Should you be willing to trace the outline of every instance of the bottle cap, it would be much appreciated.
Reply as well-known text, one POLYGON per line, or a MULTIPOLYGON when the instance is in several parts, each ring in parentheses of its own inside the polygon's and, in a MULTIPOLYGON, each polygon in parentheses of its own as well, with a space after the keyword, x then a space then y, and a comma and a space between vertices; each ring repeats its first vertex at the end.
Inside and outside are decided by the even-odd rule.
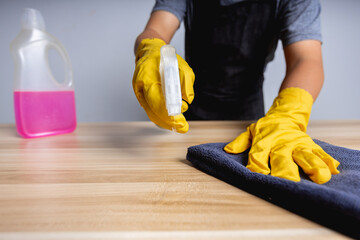
POLYGON ((23 12, 21 23, 22 23, 22 27, 25 29, 31 29, 35 28, 39 29, 43 31, 45 30, 45 25, 44 20, 39 10, 29 8, 25 8, 23 12))

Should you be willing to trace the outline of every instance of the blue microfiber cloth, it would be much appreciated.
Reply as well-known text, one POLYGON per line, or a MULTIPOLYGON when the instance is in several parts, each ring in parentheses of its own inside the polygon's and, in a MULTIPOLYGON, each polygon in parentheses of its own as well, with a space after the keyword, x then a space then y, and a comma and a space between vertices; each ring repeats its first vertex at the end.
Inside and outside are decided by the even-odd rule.
POLYGON ((188 148, 187 159, 197 168, 211 175, 250 193, 282 207, 297 214, 354 238, 360 239, 360 151, 345 148, 332 145, 318 140, 313 140, 318 144, 329 154, 341 163, 339 169, 341 173, 333 176, 329 182, 321 185, 314 183, 300 170, 301 180, 299 183, 284 179, 252 172, 246 168, 248 156, 248 151, 241 154, 228 154, 223 149, 226 143, 211 143, 194 146, 188 148))

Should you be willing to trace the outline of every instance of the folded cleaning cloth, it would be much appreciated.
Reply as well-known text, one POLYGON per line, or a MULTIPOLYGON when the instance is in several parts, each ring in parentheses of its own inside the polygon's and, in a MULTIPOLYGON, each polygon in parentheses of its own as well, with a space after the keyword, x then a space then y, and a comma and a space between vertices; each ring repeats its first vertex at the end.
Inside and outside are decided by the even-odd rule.
POLYGON ((302 216, 354 238, 360 239, 360 151, 345 148, 332 145, 318 140, 313 140, 318 144, 329 154, 340 162, 339 170, 340 174, 332 176, 330 181, 321 185, 314 183, 300 170, 301 182, 296 182, 272 176, 252 172, 246 168, 248 156, 248 151, 241 154, 228 154, 223 149, 226 143, 211 143, 194 146, 188 148, 187 159, 197 168, 213 176, 229 183, 239 188, 302 216))

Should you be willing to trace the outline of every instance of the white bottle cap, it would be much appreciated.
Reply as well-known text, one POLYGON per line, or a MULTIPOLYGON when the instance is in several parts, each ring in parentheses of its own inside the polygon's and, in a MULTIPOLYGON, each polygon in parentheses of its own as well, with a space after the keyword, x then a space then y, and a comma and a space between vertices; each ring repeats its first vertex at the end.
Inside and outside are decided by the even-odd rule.
POLYGON ((25 8, 23 12, 21 23, 22 23, 22 27, 25 29, 31 29, 35 28, 39 29, 43 31, 45 30, 45 25, 44 20, 39 10, 29 8, 25 8))

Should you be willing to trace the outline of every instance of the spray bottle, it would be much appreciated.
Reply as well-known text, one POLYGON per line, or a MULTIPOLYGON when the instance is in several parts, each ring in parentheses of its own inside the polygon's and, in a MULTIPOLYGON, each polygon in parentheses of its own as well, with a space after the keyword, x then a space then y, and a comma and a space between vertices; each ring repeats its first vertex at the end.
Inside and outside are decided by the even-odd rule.
MULTIPOLYGON (((181 114, 182 99, 181 92, 181 87, 180 83, 178 63, 176 55, 176 52, 174 47, 170 45, 163 45, 160 50, 160 64, 159 68, 160 72, 162 88, 165 100, 166 108, 168 112, 168 116, 171 116, 174 121, 174 116, 181 114)), ((175 129, 172 130, 175 131, 175 129)))

